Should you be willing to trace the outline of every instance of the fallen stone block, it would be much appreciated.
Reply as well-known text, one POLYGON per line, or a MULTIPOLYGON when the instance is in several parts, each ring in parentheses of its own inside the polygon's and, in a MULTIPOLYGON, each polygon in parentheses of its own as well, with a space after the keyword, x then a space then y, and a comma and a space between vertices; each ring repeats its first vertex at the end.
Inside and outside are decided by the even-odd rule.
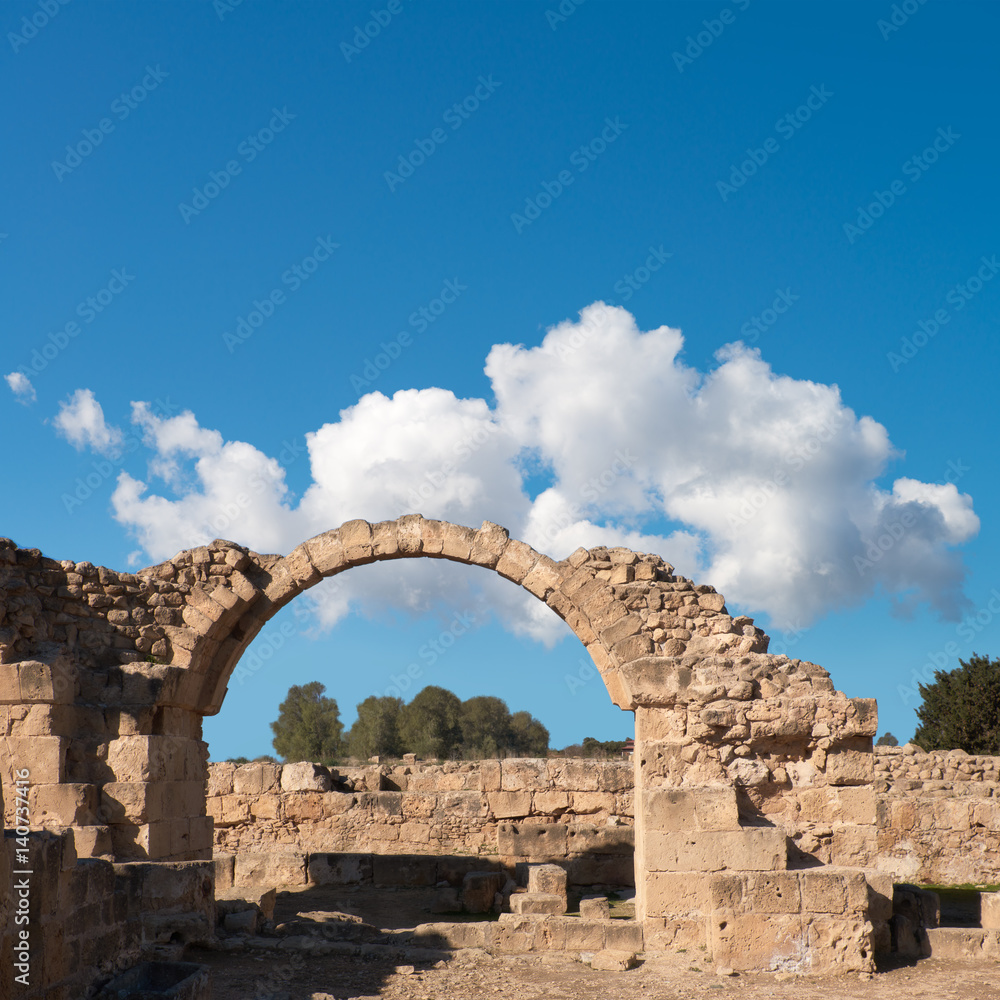
POLYGON ((461 899, 463 908, 470 913, 487 913, 493 910, 496 895, 500 892, 505 881, 505 877, 502 873, 492 872, 469 872, 463 878, 461 899))
POLYGON ((606 897, 596 895, 581 898, 580 903, 579 910, 581 918, 590 919, 610 919, 610 903, 606 897))
POLYGON ((527 886, 529 893, 541 893, 559 895, 565 897, 567 890, 567 873, 561 866, 553 864, 528 864, 528 881, 527 886))
POLYGON ((608 971, 613 972, 626 971, 637 964, 637 957, 634 952, 611 950, 602 950, 595 953, 591 959, 590 964, 593 969, 600 971, 608 971))

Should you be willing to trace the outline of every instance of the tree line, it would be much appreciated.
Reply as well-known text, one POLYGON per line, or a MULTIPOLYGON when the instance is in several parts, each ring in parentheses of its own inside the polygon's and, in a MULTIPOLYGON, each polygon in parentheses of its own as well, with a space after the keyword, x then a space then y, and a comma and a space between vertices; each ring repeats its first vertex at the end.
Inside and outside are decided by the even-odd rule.
POLYGON ((527 711, 510 712, 507 702, 495 696, 476 696, 462 701, 453 692, 438 686, 426 686, 407 704, 399 697, 371 696, 357 705, 357 719, 345 733, 336 700, 325 695, 325 685, 317 681, 291 687, 280 706, 278 719, 271 723, 274 750, 286 761, 308 760, 332 764, 348 756, 362 760, 375 756, 394 758, 412 752, 422 759, 484 759, 514 756, 545 757, 549 750, 549 731, 527 711))

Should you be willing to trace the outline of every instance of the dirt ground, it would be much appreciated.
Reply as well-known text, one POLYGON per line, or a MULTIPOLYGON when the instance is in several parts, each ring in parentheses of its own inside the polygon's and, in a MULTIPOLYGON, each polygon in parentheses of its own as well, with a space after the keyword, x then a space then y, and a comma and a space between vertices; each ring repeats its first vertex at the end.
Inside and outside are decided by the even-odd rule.
POLYGON ((496 957, 474 948, 439 954, 383 944, 420 922, 462 919, 454 915, 429 914, 430 890, 372 891, 312 889, 281 892, 275 912, 275 922, 319 919, 332 910, 355 914, 386 934, 367 945, 339 942, 332 955, 287 949, 280 938, 261 939, 247 947, 245 940, 231 939, 221 950, 189 949, 184 958, 211 967, 213 1000, 468 1000, 501 996, 506 1000, 564 999, 576 1000, 690 1000, 706 998, 806 1000, 1000 1000, 1000 962, 978 963, 924 959, 915 964, 889 963, 873 976, 806 977, 787 974, 719 975, 703 951, 693 949, 650 958, 627 972, 600 972, 569 956, 550 954, 496 957))
POLYGON ((458 1000, 503 996, 505 1000, 565 999, 570 1000, 685 1000, 699 998, 810 1000, 921 1000, 1000 1000, 1000 969, 998 965, 922 960, 918 964, 885 970, 864 981, 856 974, 839 977, 796 977, 785 974, 762 974, 719 977, 698 955, 673 955, 649 960, 626 972, 596 972, 578 961, 555 955, 493 957, 484 953, 456 952, 452 959, 431 965, 398 966, 393 962, 342 956, 307 957, 192 951, 187 957, 212 967, 213 1000, 458 1000))

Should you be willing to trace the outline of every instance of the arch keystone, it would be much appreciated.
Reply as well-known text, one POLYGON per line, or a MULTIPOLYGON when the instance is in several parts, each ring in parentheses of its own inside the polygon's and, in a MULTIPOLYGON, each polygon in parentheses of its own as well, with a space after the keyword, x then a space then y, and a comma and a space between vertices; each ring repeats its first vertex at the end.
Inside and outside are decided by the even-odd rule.
POLYGON ((419 514, 408 514, 399 518, 397 522, 397 533, 399 552, 405 555, 417 555, 423 551, 423 538, 422 534, 424 517, 419 514))

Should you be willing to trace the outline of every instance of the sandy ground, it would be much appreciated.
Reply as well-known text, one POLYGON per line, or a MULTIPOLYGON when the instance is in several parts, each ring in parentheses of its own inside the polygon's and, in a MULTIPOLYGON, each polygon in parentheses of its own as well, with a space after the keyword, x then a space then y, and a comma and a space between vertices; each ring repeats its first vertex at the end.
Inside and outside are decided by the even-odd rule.
POLYGON ((388 1000, 429 1000, 503 997, 507 1000, 566 998, 570 1000, 649 1000, 715 997, 748 1000, 783 998, 790 1000, 829 1000, 843 998, 864 1000, 1000 1000, 1000 966, 981 964, 923 960, 916 965, 887 969, 864 981, 857 974, 830 978, 763 974, 720 977, 699 957, 685 954, 652 959, 627 972, 599 972, 564 956, 491 956, 481 953, 458 952, 449 960, 432 965, 398 966, 393 962, 342 956, 304 957, 192 951, 188 957, 212 967, 213 1000, 342 1000, 379 997, 388 1000))
POLYGON ((819 1000, 1000 1000, 1000 962, 979 963, 925 959, 915 963, 887 963, 873 976, 848 975, 825 977, 783 974, 719 975, 703 950, 693 949, 649 958, 627 972, 598 972, 573 957, 550 954, 495 957, 476 949, 439 953, 386 947, 377 943, 421 922, 461 918, 429 913, 432 890, 356 891, 313 888, 281 892, 275 911, 275 922, 291 921, 301 914, 308 921, 334 910, 356 914, 389 935, 374 938, 375 946, 363 946, 364 955, 350 954, 359 947, 343 941, 333 955, 287 950, 277 937, 246 947, 245 940, 230 939, 229 950, 189 949, 184 958, 210 966, 214 1000, 451 1000, 502 997, 506 1000, 565 998, 572 1000, 682 1000, 700 998, 819 1000))

